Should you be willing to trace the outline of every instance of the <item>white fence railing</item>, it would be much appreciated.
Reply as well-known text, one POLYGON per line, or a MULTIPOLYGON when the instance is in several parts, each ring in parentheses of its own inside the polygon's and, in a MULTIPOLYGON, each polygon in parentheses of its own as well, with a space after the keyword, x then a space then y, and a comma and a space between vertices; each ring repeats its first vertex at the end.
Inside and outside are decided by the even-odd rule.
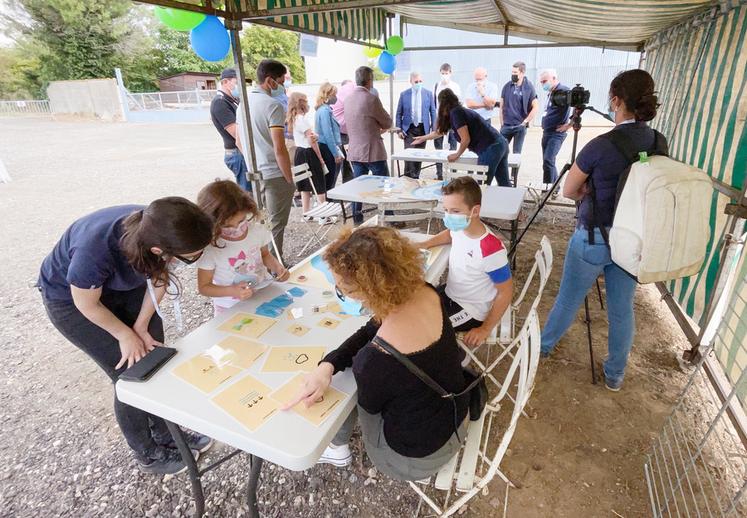
POLYGON ((52 114, 48 100, 15 100, 13 101, 0 101, 0 116, 7 115, 27 115, 52 114))
POLYGON ((142 93, 134 93, 126 92, 126 98, 129 111, 167 110, 173 110, 203 108, 208 108, 213 98, 215 97, 217 90, 190 90, 188 91, 154 92, 142 93))

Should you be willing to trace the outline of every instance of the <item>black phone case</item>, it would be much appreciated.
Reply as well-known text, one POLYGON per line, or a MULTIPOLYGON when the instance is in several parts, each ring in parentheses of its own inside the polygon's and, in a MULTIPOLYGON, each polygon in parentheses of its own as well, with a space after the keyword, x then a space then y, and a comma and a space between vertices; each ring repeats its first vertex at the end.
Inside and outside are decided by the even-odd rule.
POLYGON ((160 346, 156 347, 137 363, 123 372, 119 377, 120 380, 129 381, 142 382, 147 380, 156 372, 172 357, 177 353, 177 350, 169 347, 160 346))

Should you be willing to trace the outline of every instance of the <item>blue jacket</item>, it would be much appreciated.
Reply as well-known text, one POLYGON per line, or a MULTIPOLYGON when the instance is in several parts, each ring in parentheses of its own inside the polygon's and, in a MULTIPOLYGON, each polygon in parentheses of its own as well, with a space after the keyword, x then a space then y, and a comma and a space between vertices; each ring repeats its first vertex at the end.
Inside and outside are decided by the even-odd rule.
POLYGON ((335 157, 343 155, 340 150, 341 144, 341 136, 339 123, 333 116, 332 111, 329 105, 324 104, 318 107, 315 114, 315 127, 318 138, 318 142, 326 145, 335 157))
MULTIPOLYGON (((405 133, 413 122, 412 101, 413 89, 411 88, 401 93, 398 103, 395 120, 395 125, 405 133)), ((426 134, 430 133, 431 129, 436 127, 437 115, 433 93, 429 90, 422 87, 420 92, 421 98, 421 116, 424 126, 424 130, 426 134)))

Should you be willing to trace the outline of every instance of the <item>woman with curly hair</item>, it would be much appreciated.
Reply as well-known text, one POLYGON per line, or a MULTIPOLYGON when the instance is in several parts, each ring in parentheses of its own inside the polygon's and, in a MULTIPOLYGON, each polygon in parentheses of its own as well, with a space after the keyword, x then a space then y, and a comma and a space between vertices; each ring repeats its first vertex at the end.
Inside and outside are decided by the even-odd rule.
POLYGON ((316 370, 308 375, 298 396, 284 408, 289 408, 302 401, 307 407, 313 404, 329 386, 334 374, 352 367, 358 389, 358 404, 318 461, 346 467, 353 459, 348 444, 357 415, 367 454, 382 473, 399 480, 419 480, 435 473, 456 454, 460 446, 460 437, 465 437, 469 396, 456 398, 454 403, 442 397, 373 341, 385 342, 405 356, 445 389, 455 393, 462 391, 466 384, 460 363, 464 355, 457 344, 455 334, 435 289, 424 281, 421 256, 418 249, 392 228, 371 227, 345 231, 325 252, 324 257, 334 277, 339 296, 349 304, 357 301, 373 315, 370 321, 322 360, 316 370))

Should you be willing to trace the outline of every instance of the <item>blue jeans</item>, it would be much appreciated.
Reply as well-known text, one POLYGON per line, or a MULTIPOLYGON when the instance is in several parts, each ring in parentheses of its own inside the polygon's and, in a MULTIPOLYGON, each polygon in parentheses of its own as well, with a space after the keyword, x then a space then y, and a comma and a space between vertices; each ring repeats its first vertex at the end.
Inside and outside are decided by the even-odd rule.
POLYGON ((557 180, 558 172, 556 166, 556 161, 557 155, 564 141, 567 136, 567 132, 544 131, 541 143, 543 154, 543 183, 548 184, 552 184, 557 180))
MULTIPOLYGON (((369 162, 351 162, 354 178, 361 176, 366 175, 370 172, 375 175, 384 176, 389 176, 389 171, 386 159, 381 161, 369 162)), ((355 223, 359 223, 363 221, 362 208, 362 203, 352 202, 353 219, 355 223)))
POLYGON ((492 183, 493 178, 496 177, 499 186, 511 186, 508 170, 508 145, 505 139, 501 137, 498 141, 491 145, 481 152, 477 153, 478 157, 477 165, 487 165, 489 168, 487 174, 487 184, 492 183))
POLYGON ((513 153, 521 153, 527 131, 527 127, 523 125, 510 126, 505 124, 501 127, 500 132, 509 143, 513 140, 513 153))
POLYGON ((224 158, 224 162, 228 169, 232 171, 235 177, 237 184, 243 189, 250 192, 252 189, 251 184, 248 179, 246 174, 248 170, 244 157, 237 149, 236 151, 230 154, 226 154, 224 158))
POLYGON ((572 323, 585 297, 599 275, 603 272, 605 277, 605 288, 609 326, 608 335, 608 356, 604 363, 604 371, 608 384, 617 384, 622 382, 628 357, 632 344, 635 329, 633 307, 633 299, 637 282, 619 267, 611 262, 610 251, 604 242, 599 228, 594 230, 594 245, 588 244, 588 230, 579 227, 574 233, 568 245, 559 292, 542 331, 541 344, 541 352, 550 353, 572 323))

